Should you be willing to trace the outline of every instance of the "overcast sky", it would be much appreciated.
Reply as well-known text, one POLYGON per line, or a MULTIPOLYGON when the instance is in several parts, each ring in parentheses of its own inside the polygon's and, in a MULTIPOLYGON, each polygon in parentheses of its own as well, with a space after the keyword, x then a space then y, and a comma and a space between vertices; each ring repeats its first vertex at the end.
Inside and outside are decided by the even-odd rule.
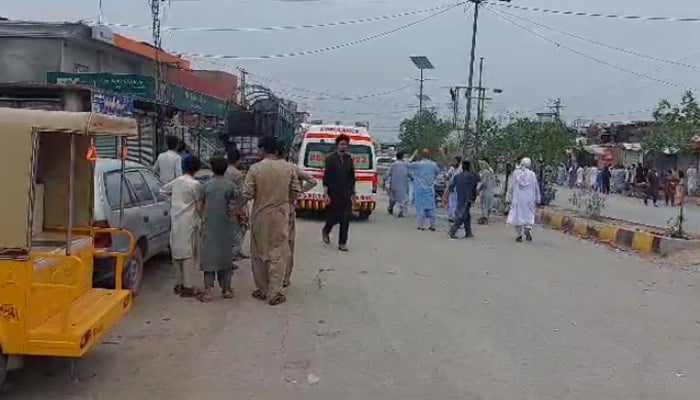
MULTIPOLYGON (((471 14, 465 14, 465 7, 459 7, 447 13, 390 35, 355 46, 317 55, 270 60, 196 62, 197 68, 233 70, 237 66, 244 67, 257 77, 273 80, 259 81, 280 92, 309 97, 320 96, 299 89, 359 96, 390 90, 412 84, 409 88, 389 95, 356 101, 295 99, 316 117, 330 121, 370 121, 376 134, 384 137, 396 134, 399 122, 417 110, 417 71, 407 56, 416 54, 428 56, 437 69, 426 74, 436 79, 426 83, 425 91, 445 116, 450 112, 448 86, 467 83, 471 14)), ((672 82, 681 88, 655 82, 595 62, 563 49, 506 22, 487 10, 482 10, 479 29, 477 57, 485 57, 485 87, 502 88, 504 93, 494 95, 487 111, 495 115, 506 111, 526 113, 544 105, 550 99, 562 97, 566 119, 589 118, 599 121, 622 121, 648 118, 648 112, 629 113, 651 108, 662 98, 679 99, 684 87, 700 87, 700 69, 676 66, 623 54, 517 20, 521 24, 577 51, 619 67, 672 82)), ((173 0, 165 11, 164 26, 199 27, 252 27, 331 22, 418 10, 452 2, 448 0, 207 0, 191 1, 173 0)), ((700 66, 700 23, 627 21, 623 20, 559 15, 504 9, 512 14, 565 32, 658 58, 677 60, 700 66)), ((335 45, 388 31, 427 16, 427 14, 349 26, 288 31, 228 33, 165 32, 163 46, 169 51, 249 56, 283 53, 335 45)), ((649 16, 700 17, 700 0, 512 0, 517 5, 567 10, 649 16)), ((98 0, 24 0, 3 2, 1 14, 14 19, 49 20, 96 20, 98 0)), ((150 25, 148 0, 103 0, 103 15, 106 22, 150 25)), ((123 33, 142 40, 150 40, 150 31, 135 29, 118 29, 123 33)))

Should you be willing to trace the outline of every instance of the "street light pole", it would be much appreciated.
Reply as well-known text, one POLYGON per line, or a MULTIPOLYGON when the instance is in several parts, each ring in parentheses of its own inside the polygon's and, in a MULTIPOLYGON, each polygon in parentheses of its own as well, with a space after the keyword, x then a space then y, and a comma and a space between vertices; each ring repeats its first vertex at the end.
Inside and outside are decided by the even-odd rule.
POLYGON ((424 96, 423 92, 424 80, 424 70, 429 69, 434 69, 434 66, 426 56, 410 56, 410 58, 415 67, 420 70, 420 82, 419 103, 418 118, 421 119, 423 115, 423 108, 424 96))
POLYGON ((420 68, 420 79, 419 100, 419 111, 418 113, 419 119, 422 119, 423 113, 423 91, 424 79, 424 75, 423 73, 424 69, 420 68))

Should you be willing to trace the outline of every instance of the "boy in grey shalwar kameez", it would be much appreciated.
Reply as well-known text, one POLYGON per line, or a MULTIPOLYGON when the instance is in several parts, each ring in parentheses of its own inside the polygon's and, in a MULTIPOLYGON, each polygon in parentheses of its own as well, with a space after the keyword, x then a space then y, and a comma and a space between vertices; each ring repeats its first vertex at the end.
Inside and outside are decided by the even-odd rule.
POLYGON ((224 298, 232 298, 234 294, 231 286, 232 274, 232 251, 235 239, 232 233, 237 216, 232 213, 235 206, 242 201, 242 194, 240 188, 230 180, 224 177, 227 167, 227 161, 223 158, 217 157, 210 161, 212 171, 214 174, 211 180, 203 186, 203 209, 201 267, 204 272, 205 291, 199 297, 200 301, 208 302, 213 300, 214 282, 217 278, 224 298))

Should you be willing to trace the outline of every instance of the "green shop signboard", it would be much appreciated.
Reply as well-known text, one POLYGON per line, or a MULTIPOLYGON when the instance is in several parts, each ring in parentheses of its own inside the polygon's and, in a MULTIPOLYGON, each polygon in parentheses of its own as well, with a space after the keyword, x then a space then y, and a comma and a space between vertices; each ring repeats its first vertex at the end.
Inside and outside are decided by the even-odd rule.
POLYGON ((224 118, 227 108, 225 102, 217 98, 196 92, 174 85, 169 85, 166 90, 168 95, 171 100, 171 104, 177 108, 192 112, 199 113, 205 115, 220 117, 224 118))
POLYGON ((155 82, 152 76, 133 74, 92 73, 77 73, 47 72, 47 83, 61 84, 66 85, 84 85, 100 89, 106 92, 112 92, 124 95, 130 95, 146 99, 151 99, 155 98, 155 82))
MULTIPOLYGON (((79 73, 47 72, 46 81, 51 84, 76 85, 82 85, 92 87, 106 92, 124 95, 129 95, 149 101, 154 102, 156 97, 156 89, 155 80, 152 76, 133 74, 93 73, 79 73)), ((195 113, 223 118, 227 110, 226 102, 217 98, 186 89, 176 85, 166 84, 165 95, 169 100, 167 103, 179 109, 195 113)))

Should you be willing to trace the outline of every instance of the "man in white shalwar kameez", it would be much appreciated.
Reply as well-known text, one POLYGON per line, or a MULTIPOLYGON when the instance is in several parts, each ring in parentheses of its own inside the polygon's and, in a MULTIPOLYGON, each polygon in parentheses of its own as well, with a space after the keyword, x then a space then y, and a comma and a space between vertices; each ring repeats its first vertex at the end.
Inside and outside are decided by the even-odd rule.
POLYGON ((199 233, 201 225, 200 209, 202 197, 202 185, 193 175, 200 169, 200 161, 197 157, 191 156, 184 161, 184 174, 176 178, 162 187, 160 192, 170 196, 171 202, 171 225, 170 240, 171 252, 176 278, 176 285, 173 292, 183 297, 190 297, 196 295, 203 286, 203 280, 199 264, 199 233))
POLYGON ((157 159, 153 167, 153 171, 163 183, 168 183, 182 175, 182 159, 176 150, 180 142, 179 138, 172 136, 167 136, 166 139, 168 150, 158 155, 157 159))
POLYGON ((528 158, 523 158, 519 166, 513 173, 511 177, 511 182, 508 187, 507 200, 510 204, 510 210, 507 219, 507 224, 515 227, 517 235, 516 242, 522 242, 524 234, 527 241, 532 241, 532 228, 535 222, 535 213, 537 204, 540 202, 541 198, 538 181, 535 173, 530 169, 532 161, 528 158))

